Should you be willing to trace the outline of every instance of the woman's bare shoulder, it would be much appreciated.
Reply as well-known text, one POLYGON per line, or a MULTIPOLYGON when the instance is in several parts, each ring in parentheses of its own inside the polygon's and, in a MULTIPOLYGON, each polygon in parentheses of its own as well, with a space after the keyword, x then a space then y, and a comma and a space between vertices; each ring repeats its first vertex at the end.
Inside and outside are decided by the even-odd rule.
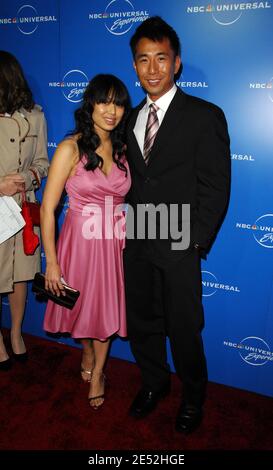
POLYGON ((77 139, 72 136, 73 137, 68 137, 64 139, 58 144, 57 149, 63 153, 74 155, 79 155, 79 149, 77 143, 77 139))

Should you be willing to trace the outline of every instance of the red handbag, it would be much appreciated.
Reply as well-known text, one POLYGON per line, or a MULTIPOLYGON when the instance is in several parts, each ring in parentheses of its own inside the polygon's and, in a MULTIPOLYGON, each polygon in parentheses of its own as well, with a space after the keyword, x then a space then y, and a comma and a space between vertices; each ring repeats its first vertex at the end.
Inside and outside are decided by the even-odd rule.
MULTIPOLYGON (((31 203, 26 200, 25 192, 22 192, 22 215, 26 223, 23 229, 23 239, 24 253, 27 255, 33 255, 40 242, 38 235, 34 233, 33 229, 34 221, 33 221, 30 207, 34 207, 35 203, 31 203)), ((35 213, 35 217, 37 217, 37 208, 33 212, 35 213)))
POLYGON ((25 204, 28 207, 30 212, 30 216, 32 220, 32 224, 35 226, 40 226, 40 204, 38 201, 34 202, 25 201, 24 205, 25 204))

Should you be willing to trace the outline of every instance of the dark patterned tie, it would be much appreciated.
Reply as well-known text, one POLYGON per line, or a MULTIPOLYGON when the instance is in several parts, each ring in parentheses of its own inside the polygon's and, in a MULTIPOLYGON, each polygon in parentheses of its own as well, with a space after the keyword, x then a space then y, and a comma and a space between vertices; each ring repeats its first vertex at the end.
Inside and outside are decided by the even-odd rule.
POLYGON ((143 154, 144 160, 146 164, 148 163, 150 154, 156 135, 159 128, 159 122, 157 114, 158 107, 155 103, 151 103, 149 106, 149 113, 146 126, 144 141, 143 154))

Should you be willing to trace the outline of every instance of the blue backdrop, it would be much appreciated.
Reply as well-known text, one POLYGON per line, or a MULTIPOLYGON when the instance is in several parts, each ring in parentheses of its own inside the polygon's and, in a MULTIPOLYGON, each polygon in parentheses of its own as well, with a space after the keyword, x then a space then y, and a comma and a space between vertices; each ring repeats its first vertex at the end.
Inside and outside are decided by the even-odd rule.
MULTIPOLYGON (((15 54, 22 64, 34 94, 36 102, 42 105, 48 122, 49 155, 52 156, 55 147, 67 131, 73 129, 73 111, 79 105, 86 83, 95 73, 108 72, 118 75, 128 86, 134 104, 138 103, 144 96, 132 66, 132 60, 129 48, 129 39, 140 21, 155 14, 160 15, 176 29, 182 42, 183 73, 177 84, 186 92, 216 103, 223 108, 228 121, 231 140, 232 162, 232 188, 230 205, 227 216, 207 261, 203 262, 203 296, 206 322, 203 334, 208 361, 209 378, 213 381, 273 396, 273 262, 273 184, 273 62, 272 58, 273 30, 273 13, 272 2, 247 2, 224 0, 211 0, 210 5, 200 0, 76 0, 32 0, 27 5, 21 0, 2 0, 0 8, 0 47, 15 54)), ((45 337, 42 327, 44 305, 37 303, 29 291, 23 331, 45 337)), ((113 356, 133 360, 128 344, 125 340, 114 340, 111 352, 113 356)), ((9 326, 9 307, 4 296, 2 325, 9 326)), ((62 342, 75 345, 72 340, 61 338, 62 342)), ((63 221, 66 203, 59 221, 63 221)))

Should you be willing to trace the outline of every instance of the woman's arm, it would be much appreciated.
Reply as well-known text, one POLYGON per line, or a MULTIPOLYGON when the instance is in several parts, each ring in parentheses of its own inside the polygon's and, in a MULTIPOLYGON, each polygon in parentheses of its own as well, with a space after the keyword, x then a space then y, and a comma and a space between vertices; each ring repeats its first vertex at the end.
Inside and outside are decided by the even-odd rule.
POLYGON ((77 144, 70 139, 62 142, 58 147, 53 157, 50 167, 49 174, 43 197, 41 209, 41 229, 46 258, 45 288, 60 296, 60 290, 62 290, 62 284, 60 280, 62 274, 57 260, 55 240, 55 210, 60 200, 66 182, 73 170, 78 160, 78 151, 77 144))

